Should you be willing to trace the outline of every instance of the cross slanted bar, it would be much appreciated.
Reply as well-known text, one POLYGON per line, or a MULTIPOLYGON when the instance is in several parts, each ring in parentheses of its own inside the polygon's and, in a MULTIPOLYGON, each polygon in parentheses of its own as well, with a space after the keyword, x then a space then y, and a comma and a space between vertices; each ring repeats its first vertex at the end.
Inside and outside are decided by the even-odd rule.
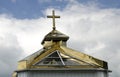
POLYGON ((56 29, 55 24, 55 18, 60 18, 60 16, 56 16, 54 11, 53 9, 52 14, 51 16, 47 16, 47 18, 52 18, 53 20, 53 30, 55 30, 56 29))

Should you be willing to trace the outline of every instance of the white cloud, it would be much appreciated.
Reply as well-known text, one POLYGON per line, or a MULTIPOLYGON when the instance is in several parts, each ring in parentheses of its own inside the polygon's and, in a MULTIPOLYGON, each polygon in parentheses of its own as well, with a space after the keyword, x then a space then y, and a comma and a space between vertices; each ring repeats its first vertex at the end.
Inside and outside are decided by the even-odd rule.
MULTIPOLYGON (((120 29, 120 9, 100 9, 96 4, 92 5, 88 4, 89 5, 85 5, 74 2, 75 3, 71 3, 65 8, 61 11, 57 9, 54 10, 56 10, 56 14, 61 16, 61 19, 57 19, 56 21, 57 27, 58 30, 70 36, 70 40, 68 41, 69 47, 73 47, 72 48, 83 52, 94 56, 98 58, 102 59, 108 62, 110 69, 114 72, 110 75, 113 77, 117 77, 120 76, 119 72, 118 71, 120 68, 119 55, 120 57, 120 47, 119 49, 120 43, 120 35, 119 37, 120 29), (117 67, 119 68, 114 68, 117 67)), ((45 35, 49 32, 51 31, 52 27, 52 21, 51 19, 43 18, 42 17, 37 19, 24 19, 22 20, 7 16, 1 15, 0 16, 0 41, 1 39, 0 45, 3 46, 5 45, 6 49, 4 53, 0 52, 2 54, 7 54, 5 53, 9 52, 7 46, 10 47, 12 46, 14 48, 12 49, 19 53, 12 53, 17 55, 13 57, 10 58, 14 58, 18 56, 17 54, 20 53, 21 47, 25 53, 25 55, 28 55, 38 50, 42 47, 40 44, 44 36, 45 35)), ((44 15, 48 15, 52 14, 51 12, 51 8, 48 8, 44 13, 46 14, 44 15)), ((0 62, 4 66, 7 62, 5 64, 2 56, 0 62)), ((14 62, 16 61, 15 59, 14 62)))
MULTIPOLYGON (((107 61, 109 64, 109 69, 113 71, 112 74, 109 75, 112 77, 116 77, 120 76, 120 75, 118 72, 119 68, 116 69, 115 67, 120 67, 120 61, 119 63, 120 53, 120 47, 119 49, 120 43, 120 35, 119 37, 120 29, 120 9, 101 9, 96 5, 84 5, 80 4, 76 3, 78 4, 72 4, 68 5, 63 11, 56 10, 58 11, 56 12, 62 16, 60 20, 56 21, 58 22, 57 25, 58 25, 57 28, 70 36, 69 45, 69 46, 74 48, 75 49, 91 55, 100 59, 107 61)), ((47 12, 50 12, 51 10, 52 9, 48 9, 47 12)))
POLYGON ((14 72, 17 66, 17 62, 21 56, 23 52, 22 48, 20 47, 18 41, 17 42, 17 37, 14 35, 10 33, 6 34, 2 36, 0 36, 0 63, 2 71, 0 72, 0 76, 3 77, 11 77, 11 76, 13 72, 13 70, 14 72))

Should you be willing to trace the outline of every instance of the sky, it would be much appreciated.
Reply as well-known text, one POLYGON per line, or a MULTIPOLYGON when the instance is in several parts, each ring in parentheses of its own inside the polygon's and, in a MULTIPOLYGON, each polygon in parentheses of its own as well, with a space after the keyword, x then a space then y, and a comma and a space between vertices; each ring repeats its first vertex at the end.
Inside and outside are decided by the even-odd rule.
POLYGON ((69 36, 70 38, 68 42, 68 47, 90 55, 100 59, 108 62, 109 69, 113 71, 110 73, 110 77, 120 77, 120 72, 119 74, 120 66, 120 35, 119 37, 120 31, 120 0, 0 0, 0 65, 2 70, 0 70, 0 77, 11 77, 13 70, 14 72, 17 68, 17 62, 27 56, 37 51, 42 48, 41 42, 45 35, 52 30, 52 20, 47 18, 46 16, 52 14, 52 10, 55 10, 56 15, 60 15, 61 17, 60 19, 56 19, 56 26, 59 31, 69 36))

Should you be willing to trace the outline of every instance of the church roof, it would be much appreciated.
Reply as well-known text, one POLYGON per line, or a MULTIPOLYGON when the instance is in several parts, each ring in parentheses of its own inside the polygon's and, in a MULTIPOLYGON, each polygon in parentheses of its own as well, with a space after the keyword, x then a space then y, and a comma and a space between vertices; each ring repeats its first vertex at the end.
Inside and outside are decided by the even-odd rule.
POLYGON ((44 38, 42 42, 43 45, 44 41, 48 41, 52 40, 53 41, 58 41, 62 40, 63 41, 67 41, 69 38, 70 37, 62 33, 57 30, 53 30, 47 34, 44 38))
POLYGON ((27 66, 32 69, 37 67, 42 68, 43 68, 43 66, 47 68, 50 68, 55 66, 56 67, 62 67, 60 66, 70 68, 76 68, 75 66, 77 66, 78 69, 78 65, 80 69, 81 68, 100 68, 107 69, 107 62, 100 60, 88 55, 78 51, 72 49, 65 46, 61 46, 58 48, 53 48, 55 47, 47 49, 42 49, 25 58, 18 62, 26 61, 27 62, 27 66), (52 62, 53 62, 53 64, 49 63, 52 62), (61 58, 62 60, 59 59, 61 58))
POLYGON ((102 60, 98 59, 86 54, 79 51, 77 51, 73 49, 69 48, 66 46, 66 42, 69 38, 68 36, 62 33, 57 30, 56 31, 55 22, 55 18, 60 18, 59 16, 55 16, 53 10, 53 16, 49 16, 47 17, 53 18, 53 30, 47 34, 44 38, 42 42, 43 46, 43 48, 29 56, 23 59, 18 62, 18 70, 31 69, 50 69, 48 68, 54 69, 59 68, 72 69, 70 68, 74 69, 78 69, 87 68, 92 69, 97 68, 104 69, 108 69, 107 62, 106 62, 102 60))

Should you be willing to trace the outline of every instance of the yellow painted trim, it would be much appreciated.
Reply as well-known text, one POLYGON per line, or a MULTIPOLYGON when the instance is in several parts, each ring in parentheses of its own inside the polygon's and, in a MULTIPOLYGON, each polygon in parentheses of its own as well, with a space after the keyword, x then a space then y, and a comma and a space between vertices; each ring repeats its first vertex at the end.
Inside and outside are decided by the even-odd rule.
POLYGON ((27 68, 27 61, 22 61, 18 62, 18 70, 28 69, 27 68))
POLYGON ((103 61, 95 58, 86 54, 73 50, 63 46, 60 47, 63 49, 64 53, 79 60, 82 60, 87 63, 95 65, 101 67, 103 67, 103 61))
POLYGON ((60 48, 58 43, 56 43, 51 47, 52 48, 48 50, 43 53, 33 60, 28 66, 29 69, 33 64, 34 64, 41 60, 45 57, 51 53, 56 50, 58 50, 58 48, 60 48))
POLYGON ((82 65, 76 66, 77 65, 71 66, 70 65, 68 66, 64 65, 66 66, 48 66, 42 65, 44 66, 32 66, 30 67, 34 69, 34 68, 38 69, 36 68, 42 68, 40 69, 45 68, 100 68, 97 66, 86 65, 82 65))

